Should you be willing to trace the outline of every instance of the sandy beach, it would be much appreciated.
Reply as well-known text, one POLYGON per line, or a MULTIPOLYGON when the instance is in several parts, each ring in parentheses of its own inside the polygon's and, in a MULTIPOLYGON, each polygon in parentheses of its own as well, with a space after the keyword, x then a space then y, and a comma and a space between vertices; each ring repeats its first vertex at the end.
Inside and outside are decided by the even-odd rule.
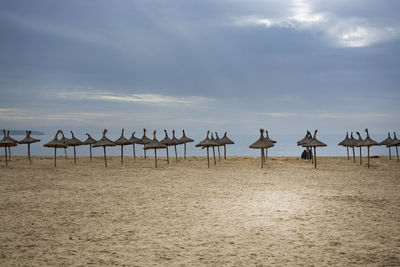
POLYGON ((208 169, 205 157, 190 157, 186 160, 180 159, 177 164, 173 157, 169 166, 161 157, 155 170, 153 157, 136 159, 126 158, 122 167, 119 157, 110 157, 107 170, 100 156, 91 161, 86 157, 79 157, 75 166, 72 158, 59 157, 55 169, 52 157, 34 157, 32 166, 25 157, 13 157, 7 169, 2 156, 0 163, 0 266, 97 266, 108 265, 131 266, 307 266, 337 265, 342 266, 400 266, 400 163, 385 157, 371 159, 371 168, 354 163, 343 157, 320 157, 317 170, 309 162, 292 157, 268 158, 265 168, 261 169, 258 157, 231 157, 208 169))

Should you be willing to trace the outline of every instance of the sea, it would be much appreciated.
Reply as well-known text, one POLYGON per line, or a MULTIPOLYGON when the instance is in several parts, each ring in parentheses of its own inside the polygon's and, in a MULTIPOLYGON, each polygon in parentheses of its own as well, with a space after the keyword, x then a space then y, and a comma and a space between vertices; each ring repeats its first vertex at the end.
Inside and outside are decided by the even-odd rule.
MULTIPOLYGON (((297 146, 297 141, 303 138, 305 135, 283 134, 276 135, 270 134, 270 138, 277 142, 274 147, 268 149, 268 156, 300 156, 305 148, 297 146)), ((256 141, 260 137, 256 134, 252 135, 248 134, 228 134, 228 137, 235 142, 235 144, 226 146, 228 156, 260 156, 260 149, 250 149, 249 145, 256 141)), ((321 141, 327 144, 327 146, 317 148, 317 156, 347 156, 346 148, 337 145, 344 139, 345 135, 324 135, 322 134, 316 137, 321 141)), ((54 149, 42 146, 54 138, 54 133, 45 133, 42 135, 30 135, 42 141, 31 145, 31 156, 54 156, 54 149)), ((186 135, 196 141, 187 144, 187 156, 206 156, 206 149, 202 149, 194 146, 199 142, 205 138, 204 134, 197 134, 190 135, 187 131, 186 135)), ((385 146, 375 146, 370 148, 370 155, 388 155, 388 148, 385 146)), ((22 156, 27 154, 27 145, 19 145, 16 147, 12 147, 11 153, 14 155, 22 156)), ((89 156, 89 146, 78 146, 76 149, 77 156, 89 156)), ((117 156, 121 154, 120 146, 115 147, 107 147, 107 155, 112 156, 117 156)), ((124 146, 124 156, 133 156, 133 149, 132 145, 124 146)), ((387 134, 370 135, 373 140, 380 142, 386 138, 387 134)), ((92 148, 93 156, 103 156, 103 151, 102 147, 92 148)), ((143 145, 135 144, 136 156, 143 156, 143 145)), ((120 134, 107 134, 107 137, 112 140, 120 138, 120 134)), ((86 135, 82 134, 75 134, 75 137, 82 141, 86 140, 86 135)), ((178 156, 183 156, 183 145, 177 146, 178 156)), ((17 140, 21 140, 26 136, 22 135, 10 135, 17 140)), ((73 155, 73 147, 67 148, 67 155, 73 155)), ((57 155, 64 155, 64 149, 57 149, 57 155)), ((174 156, 174 147, 169 147, 169 154, 174 156)), ((165 156, 165 151, 158 151, 157 156, 165 156)), ((97 140, 101 138, 101 134, 96 135, 91 136, 97 140)), ((0 155, 4 155, 4 149, 0 147, 0 155)), ((161 140, 165 135, 161 134, 156 137, 161 140)), ((223 154, 223 146, 220 149, 221 157, 223 154)), ((356 155, 358 155, 360 149, 356 148, 356 155)), ((148 151, 147 154, 152 155, 154 151, 148 151)), ((363 148, 363 154, 366 155, 366 148, 363 148)), ((395 154, 395 149, 392 147, 392 154, 395 154)), ((124 135, 128 140, 130 135, 124 135)), ((142 135, 136 135, 139 139, 142 135)), ((177 135, 178 139, 182 135, 177 135)), ((218 153, 217 147, 215 152, 218 153)), ((71 137, 67 134, 66 137, 71 137)), ((149 139, 152 136, 148 135, 149 139)))

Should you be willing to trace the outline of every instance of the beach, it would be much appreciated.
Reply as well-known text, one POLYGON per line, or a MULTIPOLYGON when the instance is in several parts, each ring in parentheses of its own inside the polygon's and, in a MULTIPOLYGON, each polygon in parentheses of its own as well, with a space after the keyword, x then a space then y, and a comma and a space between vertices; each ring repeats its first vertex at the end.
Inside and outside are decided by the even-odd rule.
POLYGON ((88 157, 78 157, 76 166, 71 158, 57 157, 57 168, 53 167, 53 157, 33 157, 31 166, 25 156, 12 157, 6 169, 3 156, 0 161, 0 266, 102 266, 107 265, 130 266, 321 266, 329 265, 350 266, 400 266, 400 163, 385 157, 371 158, 371 168, 367 169, 365 157, 361 166, 344 157, 319 157, 317 170, 310 162, 294 157, 268 157, 265 167, 260 169, 260 157, 228 157, 207 168, 206 157, 179 158, 178 162, 171 156, 169 166, 161 156, 155 169, 152 155, 146 159, 126 157, 122 167, 118 156, 109 157, 106 169, 102 157, 95 157, 92 163, 88 157))

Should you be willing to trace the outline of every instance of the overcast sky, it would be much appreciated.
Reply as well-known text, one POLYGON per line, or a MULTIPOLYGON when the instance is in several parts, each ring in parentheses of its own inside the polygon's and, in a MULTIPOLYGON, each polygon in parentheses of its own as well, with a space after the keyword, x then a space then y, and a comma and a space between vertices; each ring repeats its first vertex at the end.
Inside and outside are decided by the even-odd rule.
POLYGON ((173 128, 204 132, 208 129, 227 130, 236 133, 257 133, 257 128, 264 127, 275 133, 304 133, 306 129, 318 128, 322 133, 343 133, 347 130, 362 130, 368 126, 371 132, 383 133, 400 129, 400 1, 396 0, 272 1, 183 0, 179 1, 149 0, 138 1, 130 0, 71 0, 65 1, 43 0, 1 0, 0 5, 0 126, 10 129, 28 129, 50 131, 60 128, 90 131, 106 127, 112 129, 173 128))

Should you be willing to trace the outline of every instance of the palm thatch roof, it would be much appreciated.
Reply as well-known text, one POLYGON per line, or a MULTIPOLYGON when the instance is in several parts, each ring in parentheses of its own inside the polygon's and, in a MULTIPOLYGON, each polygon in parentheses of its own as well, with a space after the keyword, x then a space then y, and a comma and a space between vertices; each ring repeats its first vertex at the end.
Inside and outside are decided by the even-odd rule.
POLYGON ((355 140, 357 141, 354 143, 354 146, 359 147, 363 146, 362 142, 363 140, 359 132, 357 130, 356 134, 357 134, 359 138, 355 140))
POLYGON ((203 147, 218 146, 218 145, 215 141, 215 140, 212 141, 209 137, 210 129, 209 131, 208 129, 206 138, 194 146, 199 147, 203 147))
POLYGON ((8 147, 17 146, 17 143, 14 142, 7 138, 6 134, 6 130, 4 128, 3 130, 3 134, 4 136, 2 140, 0 140, 0 147, 8 147))
POLYGON ((7 139, 12 142, 18 144, 18 141, 15 139, 11 137, 10 136, 10 131, 7 131, 7 134, 6 139, 7 139))
POLYGON ((267 129, 265 129, 266 135, 266 139, 265 137, 266 140, 271 142, 275 144, 276 142, 276 141, 269 138, 269 134, 267 129))
POLYGON ((58 130, 54 138, 54 139, 47 143, 43 145, 43 146, 51 148, 65 148, 68 146, 60 140, 58 140, 58 134, 62 134, 64 133, 60 130, 58 130))
POLYGON ((265 139, 264 134, 264 130, 262 129, 260 129, 260 138, 250 145, 249 148, 256 149, 260 149, 269 148, 275 145, 271 142, 265 139))
POLYGON ((232 140, 227 137, 227 132, 225 132, 223 137, 221 138, 220 142, 222 145, 229 144, 235 144, 232 140))
POLYGON ((353 133, 352 131, 351 134, 351 135, 348 142, 348 146, 351 147, 355 147, 357 142, 359 142, 354 138, 353 133))
POLYGON ((40 139, 33 138, 30 136, 31 132, 32 131, 28 130, 26 132, 26 137, 23 139, 17 142, 20 144, 29 144, 33 143, 40 142, 40 139))
POLYGON ((104 146, 102 147, 109 146, 116 146, 116 144, 105 136, 107 132, 107 129, 104 129, 103 132, 103 137, 97 142, 93 145, 93 147, 97 147, 104 146))
POLYGON ((346 136, 345 139, 338 143, 339 146, 342 146, 347 147, 349 143, 350 139, 349 140, 348 132, 346 132, 346 136))
POLYGON ((374 140, 371 139, 369 135, 368 129, 365 129, 365 131, 367 135, 367 136, 362 142, 362 146, 377 146, 380 144, 374 140))
POLYGON ((183 130, 182 129, 183 135, 179 140, 180 143, 183 144, 191 142, 194 142, 194 140, 190 138, 185 135, 185 130, 183 130))
POLYGON ((297 145, 300 146, 311 141, 312 137, 311 133, 309 133, 311 132, 307 130, 305 137, 297 142, 297 145))
POLYGON ((144 148, 145 150, 152 149, 159 149, 166 148, 167 146, 158 141, 156 137, 156 131, 155 129, 153 133, 154 135, 153 141, 152 139, 151 142, 145 145, 144 148))
POLYGON ((313 138, 308 142, 302 145, 304 147, 323 147, 327 146, 326 144, 320 141, 316 138, 316 135, 318 131, 319 130, 315 130, 313 138))
POLYGON ((90 134, 86 133, 86 135, 89 137, 82 143, 85 145, 89 145, 97 143, 97 139, 96 141, 94 138, 92 138, 90 134))
POLYGON ((129 140, 130 144, 140 144, 141 140, 142 139, 140 139, 136 137, 135 138, 135 133, 137 132, 133 132, 129 140))
POLYGON ((391 144, 393 140, 390 136, 390 134, 388 131, 388 137, 384 140, 381 142, 380 141, 380 145, 387 145, 391 144))
POLYGON ((113 142, 117 145, 119 145, 123 146, 124 145, 128 145, 132 144, 129 140, 124 137, 124 129, 122 129, 121 136, 116 140, 113 142))
POLYGON ((400 145, 400 141, 397 137, 395 131, 394 134, 393 140, 390 145, 387 146, 398 146, 400 145))
POLYGON ((140 138, 140 143, 137 144, 140 144, 145 145, 150 143, 152 140, 147 137, 146 134, 146 129, 143 129, 143 135, 141 139, 140 138))
POLYGON ((70 132, 72 136, 71 139, 70 139, 64 143, 68 146, 78 146, 83 145, 83 142, 76 138, 71 130, 70 132))
POLYGON ((171 140, 173 143, 173 145, 177 145, 182 144, 179 139, 176 138, 175 134, 175 130, 172 131, 173 135, 173 136, 171 140))
POLYGON ((165 137, 159 142, 167 146, 171 146, 175 144, 168 136, 168 134, 166 130, 164 128, 165 137))

